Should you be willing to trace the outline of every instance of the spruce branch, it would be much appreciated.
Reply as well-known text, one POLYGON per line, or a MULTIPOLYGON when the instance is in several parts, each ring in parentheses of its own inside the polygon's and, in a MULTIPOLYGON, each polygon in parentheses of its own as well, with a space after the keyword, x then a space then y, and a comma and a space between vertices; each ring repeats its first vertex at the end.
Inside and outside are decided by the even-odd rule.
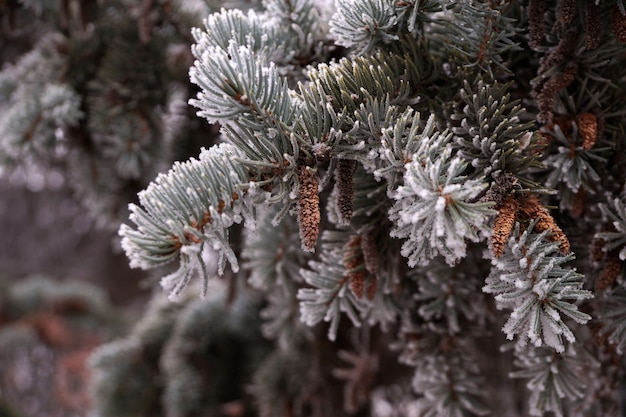
POLYGON ((514 364, 521 369, 511 373, 511 377, 529 379, 526 385, 531 393, 529 398, 530 416, 542 416, 546 412, 552 412, 559 417, 566 415, 563 400, 566 399, 571 402, 581 399, 585 394, 588 381, 586 377, 591 366, 590 359, 584 351, 580 351, 570 345, 562 354, 557 354, 551 349, 544 347, 534 347, 517 345, 515 349, 515 357, 514 364))
POLYGON ((37 157, 46 159, 55 154, 59 138, 71 128, 76 126, 84 117, 84 113, 81 109, 82 99, 72 86, 64 78, 67 64, 60 51, 67 40, 59 36, 54 36, 37 44, 32 51, 24 55, 12 65, 7 65, 0 74, 0 94, 3 98, 0 108, 0 144, 2 149, 0 154, 3 164, 14 164, 21 160, 37 157))
POLYGON ((560 353, 565 350, 564 337, 570 344, 575 341, 574 333, 565 322, 564 318, 569 318, 580 324, 584 324, 592 317, 580 311, 574 302, 591 298, 592 293, 582 288, 582 276, 573 269, 563 268, 563 264, 574 258, 573 254, 564 255, 560 253, 558 243, 547 241, 546 236, 549 230, 539 233, 532 233, 536 221, 533 221, 523 233, 518 222, 502 256, 492 259, 492 270, 487 279, 482 291, 495 295, 496 304, 499 309, 513 309, 502 330, 511 341, 518 333, 521 337, 521 342, 529 341, 538 347, 545 345, 560 353))
POLYGON ((220 253, 219 270, 223 274, 226 258, 234 270, 238 269, 237 257, 228 242, 228 227, 242 221, 242 215, 250 217, 250 212, 243 202, 246 198, 244 192, 249 179, 246 170, 235 161, 243 155, 233 145, 223 144, 201 152, 199 159, 193 158, 183 163, 178 163, 166 174, 160 174, 155 181, 139 194, 141 207, 133 204, 129 206, 131 213, 130 220, 135 223, 136 229, 123 224, 118 232, 122 238, 122 245, 133 267, 148 269, 156 267, 178 258, 180 262, 180 268, 161 282, 174 295, 179 294, 189 282, 194 271, 198 271, 205 283, 209 279, 203 255, 203 250, 205 243, 220 253))
POLYGON ((480 286, 477 276, 479 271, 477 266, 468 257, 452 268, 439 257, 425 267, 412 270, 410 274, 417 284, 417 290, 413 297, 419 316, 427 322, 435 323, 441 320, 445 322, 446 331, 450 334, 459 334, 462 330, 467 328, 467 323, 478 325, 484 323, 487 313, 484 304, 475 298, 476 291, 480 286))
POLYGON ((434 355, 425 357, 416 369, 412 383, 413 389, 423 396, 416 401, 417 411, 424 417, 434 417, 443 415, 459 417, 484 416, 491 414, 491 410, 486 407, 483 397, 485 392, 481 389, 478 366, 470 358, 465 356, 461 352, 451 355, 434 355))
POLYGON ((423 160, 436 159, 438 152, 445 147, 451 141, 452 133, 447 131, 441 132, 437 131, 436 118, 432 114, 424 125, 421 119, 421 115, 408 107, 392 125, 381 130, 381 145, 372 156, 377 158, 374 172, 374 176, 378 179, 384 178, 388 185, 389 192, 397 188, 405 172, 405 166, 414 159, 414 155, 419 155, 423 160))
POLYGON ((425 265, 438 255, 443 255, 449 265, 453 265, 466 254, 466 239, 476 242, 480 240, 478 231, 487 232, 487 218, 493 214, 490 202, 484 203, 474 202, 488 185, 478 179, 468 180, 463 174, 468 166, 459 157, 452 157, 450 147, 441 148, 439 158, 424 158, 419 154, 413 155, 413 160, 407 164, 403 184, 392 195, 395 201, 394 205, 390 210, 389 217, 395 223, 391 236, 407 239, 402 246, 402 255, 408 257, 410 266, 425 265))
POLYGON ((298 248, 297 225, 292 217, 284 217, 280 223, 276 224, 275 219, 277 213, 276 206, 258 213, 257 226, 247 232, 242 257, 244 259, 243 268, 251 272, 248 281, 254 288, 266 292, 271 292, 273 288, 289 286, 301 281, 300 273, 300 266, 305 262, 306 257, 298 248))
POLYGON ((359 54, 364 55, 372 51, 375 47, 387 44, 398 39, 396 26, 398 22, 398 18, 395 13, 395 2, 391 0, 341 0, 336 3, 337 10, 330 22, 330 33, 335 36, 337 45, 355 48, 359 54))
POLYGON ((315 365, 309 351, 289 352, 275 351, 266 357, 254 374, 249 389, 257 404, 260 417, 273 417, 288 414, 301 414, 305 408, 316 406, 319 400, 315 395, 311 395, 316 387, 315 365))
POLYGON ((554 188, 562 184, 568 188, 571 192, 578 192, 581 188, 588 189, 592 189, 594 184, 601 179, 594 165, 599 167, 606 163, 606 158, 601 154, 608 149, 596 147, 587 150, 584 145, 584 136, 582 138, 578 123, 571 123, 568 136, 565 134, 558 125, 554 126, 554 141, 558 151, 545 159, 545 165, 549 169, 549 173, 546 179, 546 186, 554 188))
POLYGON ((226 287, 216 285, 211 297, 202 300, 190 297, 177 317, 160 357, 159 366, 164 384, 161 398, 164 415, 171 416, 189 416, 200 413, 216 414, 226 408, 225 403, 232 401, 233 395, 244 406, 244 399, 241 394, 236 395, 251 378, 254 372, 270 349, 260 332, 258 314, 254 300, 245 296, 239 297, 233 302, 228 302, 226 287))
POLYGON ((223 9, 219 12, 211 14, 204 21, 204 30, 197 28, 192 29, 192 34, 196 42, 192 49, 194 56, 199 57, 210 47, 217 47, 227 52, 230 43, 234 41, 239 45, 248 47, 258 55, 263 55, 280 67, 282 72, 287 67, 294 64, 301 65, 311 60, 317 38, 316 34, 319 30, 319 16, 311 1, 307 0, 288 1, 276 0, 268 0, 263 3, 265 10, 261 12, 250 9, 245 15, 240 9, 223 9))
POLYGON ((227 52, 230 44, 234 41, 237 45, 249 47, 255 54, 267 56, 274 62, 280 55, 285 53, 283 44, 281 44, 282 38, 278 36, 277 29, 274 25, 268 25, 264 15, 251 10, 245 14, 239 9, 223 9, 219 12, 211 14, 204 20, 204 29, 192 28, 192 34, 196 43, 192 48, 193 55, 198 59, 203 56, 206 51, 212 48, 217 48, 227 52))
POLYGON ((626 347, 626 291, 623 286, 618 286, 609 293, 598 299, 598 316, 601 326, 599 333, 607 338, 608 342, 614 346, 618 353, 623 353, 626 347))
POLYGON ((457 64, 465 69, 474 67, 478 70, 486 71, 492 79, 495 78, 495 69, 506 73, 510 71, 503 59, 507 52, 522 50, 516 37, 520 30, 515 26, 515 19, 507 16, 509 8, 514 7, 507 1, 475 1, 458 3, 445 17, 447 23, 435 27, 441 32, 434 35, 442 38, 437 40, 443 47, 455 60, 457 64))
POLYGON ((344 265, 345 249, 348 236, 345 232, 326 231, 322 233, 322 249, 319 261, 309 261, 309 269, 304 269, 300 272, 305 281, 311 288, 300 289, 297 296, 300 301, 301 320, 311 327, 322 321, 330 322, 328 336, 329 340, 335 340, 342 312, 346 314, 355 326, 361 326, 361 319, 359 313, 367 308, 369 304, 363 299, 358 298, 350 288, 350 276, 344 265))
POLYGON ((476 86, 471 86, 466 80, 464 87, 460 91, 461 105, 453 110, 450 119, 455 124, 450 127, 455 136, 454 140, 459 149, 459 155, 474 167, 476 175, 485 175, 492 178, 496 178, 506 172, 518 175, 522 174, 529 168, 537 168, 541 166, 536 155, 532 152, 537 146, 536 137, 529 132, 533 123, 522 123, 521 117, 524 110, 517 100, 511 100, 510 94, 507 93, 508 85, 499 83, 488 84, 480 80, 476 86))
POLYGON ((405 27, 413 37, 424 36, 424 31, 426 26, 435 20, 438 12, 443 12, 452 5, 452 2, 436 0, 403 0, 395 3, 396 13, 398 17, 398 26, 400 32, 405 27))
POLYGON ((314 2, 310 0, 264 0, 263 4, 266 10, 266 15, 271 18, 270 23, 283 30, 281 32, 282 38, 287 40, 285 50, 289 51, 290 61, 300 65, 303 65, 316 57, 321 52, 318 44, 325 34, 320 36, 319 34, 322 30, 319 14, 314 2))
POLYGON ((407 60, 394 54, 381 53, 350 59, 343 58, 337 63, 321 64, 307 72, 309 83, 299 83, 300 96, 302 104, 295 130, 300 142, 306 147, 311 146, 318 151, 325 149, 326 158, 335 156, 347 159, 356 159, 365 164, 372 162, 368 160, 368 153, 378 146, 380 130, 391 125, 398 108, 403 109, 414 101, 410 96, 410 86, 406 79, 407 60), (386 114, 382 121, 375 117, 380 114, 386 114))
MULTIPOLYGON (((220 122, 227 125, 254 128, 274 129, 278 149, 293 154, 287 128, 292 124, 295 110, 289 95, 289 90, 285 79, 280 76, 275 65, 267 60, 265 56, 256 54, 248 46, 241 46, 231 40, 227 50, 211 46, 201 52, 190 72, 191 81, 197 84, 202 90, 198 94, 197 99, 190 100, 190 104, 200 109, 198 115, 204 117, 210 122, 220 122)), ((274 157, 282 161, 282 155, 274 157)))
POLYGON ((410 96, 410 86, 405 76, 409 64, 405 59, 394 54, 380 52, 375 54, 350 59, 342 58, 338 63, 321 64, 307 72, 308 77, 329 99, 337 115, 346 110, 350 116, 361 104, 373 99, 383 100, 387 98, 389 105, 406 106, 415 100, 410 96))
POLYGON ((619 259, 623 261, 626 260, 626 204, 623 197, 621 198, 615 198, 607 204, 603 203, 598 206, 606 219, 611 222, 611 223, 615 231, 607 231, 596 234, 596 238, 605 240, 605 244, 603 250, 607 252, 614 250, 619 250, 619 259))
POLYGON ((268 302, 267 306, 259 312, 264 322, 261 327, 264 336, 271 340, 276 340, 280 348, 284 351, 295 349, 300 345, 299 341, 310 336, 308 328, 299 319, 299 306, 296 298, 296 294, 302 283, 300 272, 301 265, 305 264, 307 256, 300 249, 298 234, 298 225, 293 217, 287 216, 277 225, 274 220, 278 210, 275 206, 259 214, 256 229, 248 231, 241 256, 244 261, 242 268, 250 273, 248 280, 249 284, 264 294, 268 302))

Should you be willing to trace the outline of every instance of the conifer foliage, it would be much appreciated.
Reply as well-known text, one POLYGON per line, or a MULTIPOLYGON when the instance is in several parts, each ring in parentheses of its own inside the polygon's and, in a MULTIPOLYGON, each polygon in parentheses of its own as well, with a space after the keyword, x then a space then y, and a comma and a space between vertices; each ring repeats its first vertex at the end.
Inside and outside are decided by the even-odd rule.
MULTIPOLYGON (((622 1, 382 0, 244 0, 219 3, 188 33, 189 86, 165 94, 155 86, 173 73, 142 61, 132 90, 124 87, 109 63, 82 73, 64 68, 62 41, 50 39, 1 75, 0 88, 15 105, 0 116, 0 140, 7 143, 3 158, 11 164, 25 154, 42 154, 58 147, 62 132, 94 131, 80 151, 88 155, 104 150, 107 160, 93 159, 94 167, 115 161, 115 190, 132 180, 150 182, 129 207, 129 218, 119 229, 120 242, 132 266, 154 271, 171 301, 157 300, 127 338, 101 347, 92 358, 95 415, 348 416, 619 416, 626 338, 624 263, 626 256, 626 11, 622 1), (187 156, 172 163, 172 144, 212 124, 212 133, 187 156), (172 104, 182 91, 195 115, 183 120, 172 104), (140 384, 130 386, 141 402, 118 401, 134 372, 140 384), (127 94, 137 99, 111 111, 102 100, 127 94), (110 111, 124 114, 123 123, 107 126, 110 111), (33 63, 44 58, 52 64, 42 69, 33 63), (18 70, 28 75, 30 82, 18 80, 18 70), (156 174, 164 163, 171 165, 169 171, 156 174), (524 379, 527 390, 519 390, 517 379, 524 379)), ((157 40, 184 25, 182 14, 167 19, 160 30, 139 23, 135 42, 157 50, 148 56, 159 65, 157 40)), ((100 44, 101 57, 110 51, 100 44)))

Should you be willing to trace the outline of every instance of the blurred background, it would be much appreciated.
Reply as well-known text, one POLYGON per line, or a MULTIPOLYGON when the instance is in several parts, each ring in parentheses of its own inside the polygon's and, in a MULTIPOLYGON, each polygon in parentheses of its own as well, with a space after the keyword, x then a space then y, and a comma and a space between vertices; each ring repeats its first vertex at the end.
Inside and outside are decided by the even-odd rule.
MULTIPOLYGON (((202 20, 222 2, 162 0, 135 1, 101 0, 0 0, 0 231, 0 416, 67 417, 88 415, 92 400, 89 388, 88 358, 95 348, 127 333, 132 323, 139 318, 151 295, 144 271, 132 270, 118 243, 117 228, 127 217, 127 206, 158 173, 167 170, 173 161, 197 155, 201 146, 211 146, 217 130, 196 118, 185 102, 195 93, 187 77, 191 61, 192 27, 202 25, 202 20)), ((240 2, 252 6, 257 2, 240 2)))

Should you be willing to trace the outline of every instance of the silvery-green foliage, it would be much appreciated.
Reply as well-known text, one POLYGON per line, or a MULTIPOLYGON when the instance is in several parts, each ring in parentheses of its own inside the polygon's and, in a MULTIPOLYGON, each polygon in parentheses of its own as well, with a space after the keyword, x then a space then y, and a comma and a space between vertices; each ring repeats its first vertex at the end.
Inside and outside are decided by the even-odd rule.
POLYGON ((116 417, 122 415, 133 415, 152 408, 159 400, 159 386, 145 382, 154 380, 155 374, 159 375, 158 361, 175 324, 176 318, 183 305, 169 302, 159 293, 150 302, 141 320, 135 325, 131 336, 104 344, 95 349, 88 361, 92 380, 90 386, 91 394, 94 402, 93 409, 94 415, 100 417, 116 417))
POLYGON ((305 263, 306 255, 300 249, 300 243, 296 231, 298 227, 297 222, 291 217, 286 217, 278 224, 273 223, 277 210, 267 210, 259 216, 256 228, 252 230, 248 230, 242 254, 243 263, 242 267, 251 273, 248 280, 249 284, 264 294, 268 302, 260 313, 263 320, 261 328, 264 336, 271 340, 276 340, 281 348, 286 351, 298 344, 294 341, 308 337, 308 328, 300 321, 299 312, 299 305, 295 295, 302 282, 300 271, 301 265, 305 263))
POLYGON ((59 133, 66 129, 77 125, 84 115, 81 109, 81 98, 71 86, 64 81, 63 76, 66 64, 57 49, 65 40, 54 37, 41 42, 34 50, 20 58, 15 64, 6 66, 0 74, 0 91, 4 101, 0 105, 0 142, 2 149, 2 158, 8 161, 14 161, 35 155, 54 154, 59 137, 59 133))
POLYGON ((397 77, 398 72, 406 75, 408 63, 407 59, 394 54, 380 52, 375 54, 351 59, 342 58, 339 62, 319 65, 306 71, 310 82, 298 84, 302 104, 300 118, 297 122, 295 133, 302 138, 301 143, 312 143, 313 150, 321 148, 327 149, 327 157, 340 157, 358 160, 367 165, 374 163, 368 159, 373 149, 378 148, 380 130, 394 124, 395 115, 415 100, 410 97, 409 83, 406 76, 397 77))
POLYGON ((240 187, 248 182, 248 174, 236 160, 244 155, 236 148, 228 144, 223 144, 202 151, 198 159, 193 158, 183 163, 176 163, 167 174, 160 174, 150 186, 139 194, 140 206, 132 204, 128 207, 131 211, 130 220, 136 224, 135 230, 127 225, 122 225, 119 232, 122 237, 122 245, 133 267, 148 269, 162 265, 178 258, 181 264, 177 271, 162 279, 162 284, 174 295, 179 294, 189 282, 194 272, 198 271, 205 283, 203 293, 205 292, 208 279, 204 250, 205 244, 219 253, 219 270, 223 272, 226 258, 234 270, 238 270, 238 261, 228 241, 228 227, 243 220, 243 216, 251 217, 250 210, 242 202, 246 200, 240 187))
MULTIPOLYGON (((492 330, 502 317, 488 308, 480 291, 482 274, 491 265, 491 271, 482 291, 495 295, 496 307, 504 312, 504 334, 533 353, 518 360, 524 370, 514 375, 531 378, 533 412, 559 411, 561 397, 574 400, 581 395, 582 385, 569 385, 560 367, 571 357, 576 324, 585 324, 591 318, 578 303, 592 296, 582 288, 582 275, 566 265, 574 255, 559 253, 559 243, 550 241, 549 232, 536 233, 522 211, 505 251, 496 259, 482 251, 500 205, 484 202, 487 189, 513 201, 529 185, 559 187, 559 199, 604 175, 596 157, 601 149, 575 150, 575 161, 570 160, 572 138, 557 129, 556 141, 540 144, 541 134, 554 127, 527 123, 535 117, 537 98, 525 90, 528 75, 546 51, 535 51, 531 59, 517 45, 528 10, 510 2, 450 1, 335 0, 335 13, 328 22, 321 22, 313 6, 323 4, 305 0, 263 0, 264 11, 223 10, 208 17, 204 29, 194 30, 196 60, 189 75, 200 91, 190 102, 209 123, 219 122, 224 143, 162 175, 140 195, 140 206, 131 206, 133 227, 121 227, 124 246, 134 266, 149 268, 177 259, 182 265, 163 284, 180 293, 196 270, 208 280, 207 250, 213 249, 237 271, 237 256, 243 255, 243 272, 253 290, 265 303, 260 315, 264 337, 274 341, 279 350, 267 360, 253 382, 261 411, 269 416, 284 411, 279 402, 301 401, 305 394, 292 379, 320 350, 341 348, 335 344, 316 340, 321 335, 307 327, 329 322, 328 339, 342 341, 344 328, 378 325, 384 332, 403 317, 398 341, 393 344, 399 351, 399 362, 415 369, 413 388, 419 397, 411 409, 420 415, 441 416, 486 415, 485 389, 471 343, 492 330), (299 249, 297 223, 288 216, 301 196, 321 207, 321 251, 304 255, 299 249), (246 235, 243 245, 228 246, 228 227, 263 213, 256 231, 246 235), (319 175, 319 193, 299 194, 296 166, 319 175), (515 195, 509 189, 493 191, 504 174, 520 180, 515 195), (502 84, 514 69, 516 83, 502 84)), ((607 250, 623 249, 626 219, 622 200, 600 208, 617 230, 597 235, 607 242, 607 250)), ((618 304, 611 312, 601 310, 606 320, 605 331, 621 350, 626 340, 620 319, 624 315, 618 304)), ((604 118, 594 108, 601 101, 594 88, 584 110, 594 112, 610 132, 620 131, 613 123, 617 109, 604 118)), ((558 39, 558 27, 546 39, 546 50, 558 39)), ((555 221, 566 230, 570 219, 565 212, 555 221)), ((381 345, 391 336, 380 334, 381 345)))
POLYGON ((248 391, 254 398, 258 405, 258 417, 271 417, 284 414, 286 404, 293 404, 296 415, 302 415, 302 409, 309 406, 318 400, 315 395, 311 395, 311 381, 315 371, 315 365, 312 360, 312 355, 307 351, 283 351, 275 350, 264 358, 263 361, 253 375, 248 391))
POLYGON ((519 51, 521 47, 516 36, 520 31, 515 26, 515 19, 506 16, 507 10, 512 5, 500 3, 498 8, 486 0, 455 2, 446 13, 439 14, 440 20, 433 27, 435 31, 434 40, 440 44, 439 53, 445 51, 455 57, 455 61, 466 70, 471 69, 476 72, 480 70, 488 73, 492 77, 498 72, 507 72, 511 70, 505 65, 504 55, 509 51, 519 51))
POLYGON ((605 250, 608 251, 620 249, 619 254, 621 261, 626 260, 626 206, 625 197, 615 198, 607 204, 603 203, 599 205, 599 207, 604 216, 611 224, 616 231, 602 232, 597 234, 596 236, 605 241, 605 250))
POLYGON ((521 122, 520 118, 524 110, 517 100, 511 100, 507 85, 499 83, 488 84, 480 80, 474 88, 466 81, 460 92, 461 103, 455 108, 450 116, 450 122, 456 124, 450 127, 455 136, 454 140, 459 149, 458 154, 472 166, 475 170, 473 175, 482 175, 488 177, 496 178, 504 172, 509 172, 517 174, 523 173, 525 169, 539 166, 535 157, 527 154, 526 150, 532 149, 532 135, 528 132, 533 124, 521 122))
POLYGON ((596 365, 586 352, 576 349, 573 345, 569 345, 565 351, 557 355, 548 347, 522 346, 518 344, 515 348, 515 356, 514 365, 520 369, 512 373, 510 377, 528 379, 526 385, 531 393, 529 400, 529 413, 533 416, 542 416, 547 412, 553 412, 555 416, 562 417, 566 415, 563 400, 576 401, 584 396, 587 383, 587 377, 591 369, 596 365))
POLYGON ((452 149, 448 146, 440 148, 440 154, 434 159, 416 152, 406 165, 404 182, 392 195, 395 202, 388 215, 395 225, 391 236, 406 239, 402 247, 402 255, 408 258, 410 266, 427 265, 436 255, 442 255, 450 266, 466 255, 467 244, 466 239, 475 242, 480 240, 479 232, 488 233, 487 221, 492 212, 489 203, 480 203, 474 202, 487 187, 486 183, 477 179, 468 179, 464 174, 468 165, 460 158, 452 155, 452 149))
POLYGON ((276 135, 283 135, 282 128, 279 123, 289 126, 293 121, 294 109, 288 91, 286 80, 279 75, 275 65, 263 55, 256 54, 250 47, 238 45, 235 41, 231 41, 226 50, 218 47, 210 46, 203 51, 190 71, 190 79, 201 88, 197 99, 190 100, 190 104, 200 109, 198 115, 204 117, 210 122, 220 122, 235 126, 241 125, 252 128, 276 129, 276 135))
POLYGON ((281 38, 275 35, 278 28, 273 25, 268 25, 265 16, 251 9, 245 14, 239 9, 223 9, 218 13, 210 14, 204 21, 204 29, 192 28, 192 34, 196 43, 192 48, 194 56, 199 59, 210 48, 216 48, 227 51, 231 42, 235 42, 237 45, 249 47, 255 53, 271 57, 280 56, 284 51, 284 46, 280 44, 281 38))
POLYGON ((412 160, 414 154, 419 154, 425 159, 436 155, 438 150, 444 147, 449 143, 452 135, 448 132, 441 133, 436 130, 436 119, 432 114, 423 126, 420 113, 416 113, 410 106, 399 116, 393 124, 380 130, 381 138, 381 146, 372 151, 371 159, 375 161, 374 175, 378 179, 385 178, 390 192, 396 188, 401 182, 405 172, 406 164, 412 160))
POLYGON ((127 117, 121 117, 115 125, 112 125, 106 134, 96 140, 103 147, 103 154, 110 158, 114 163, 115 170, 119 176, 123 178, 138 179, 146 172, 155 160, 157 160, 158 153, 164 150, 153 146, 154 134, 147 126, 146 121, 129 114, 127 117), (125 141, 121 141, 120 138, 133 138, 132 145, 125 141))
POLYGON ((378 45, 388 43, 398 39, 396 26, 398 21, 395 11, 395 2, 391 0, 348 0, 346 1, 336 1, 337 11, 330 22, 330 32, 336 39, 336 44, 348 47, 353 47, 363 54, 370 52, 378 45))
POLYGON ((575 122, 571 126, 572 132, 571 137, 566 137, 559 126, 555 125, 552 133, 556 144, 556 152, 545 159, 545 166, 549 171, 546 181, 546 186, 555 188, 563 185, 568 188, 571 192, 577 192, 582 187, 588 188, 592 184, 600 182, 600 176, 594 166, 601 166, 606 164, 606 158, 602 157, 602 152, 607 150, 596 146, 590 150, 585 150, 582 145, 582 140, 578 134, 578 128, 575 122))
POLYGON ((432 21, 437 19, 437 14, 445 10, 454 3, 446 0, 425 0, 415 1, 411 0, 398 2, 389 0, 370 0, 362 1, 349 0, 345 1, 336 1, 336 11, 330 21, 330 32, 337 44, 352 48, 357 54, 364 55, 377 48, 384 49, 408 32, 413 38, 424 34, 425 29, 432 21))
POLYGON ((417 286, 417 290, 413 297, 419 315, 427 322, 441 320, 445 321, 448 332, 452 334, 461 332, 462 326, 468 323, 478 326, 484 323, 487 313, 484 305, 476 295, 476 291, 481 287, 477 276, 481 271, 466 258, 457 265, 451 268, 440 258, 436 258, 428 266, 413 270, 411 274, 417 286))
POLYGON ((245 14, 239 9, 223 9, 218 13, 211 14, 204 21, 204 29, 195 28, 191 30, 196 43, 192 48, 195 57, 200 57, 209 47, 215 47, 226 51, 232 41, 241 46, 247 46, 256 54, 263 55, 279 66, 283 67, 298 59, 308 58, 315 45, 319 25, 317 12, 313 7, 312 2, 299 0, 294 2, 289 2, 278 0, 264 1, 265 11, 248 10, 245 14))
POLYGON ((380 51, 372 55, 343 58, 337 62, 328 64, 322 63, 307 71, 307 76, 319 91, 323 91, 330 100, 330 104, 338 115, 345 109, 351 117, 360 106, 369 100, 378 99, 381 103, 384 99, 389 105, 406 106, 416 100, 410 96, 410 86, 408 78, 408 62, 407 57, 402 57, 395 54, 380 51))
POLYGON ((478 366, 471 356, 462 354, 468 352, 457 352, 453 354, 425 355, 416 368, 412 384, 416 393, 421 396, 415 403, 419 416, 430 417, 446 416, 455 417, 485 416, 491 413, 484 403, 485 392, 481 385, 478 366))
POLYGON ((512 311, 502 330, 511 341, 518 334, 522 343, 529 341, 536 347, 547 346, 560 353, 565 351, 564 339, 571 344, 576 341, 575 335, 565 320, 569 318, 580 324, 585 324, 591 317, 577 308, 576 302, 593 297, 591 292, 583 289, 583 276, 571 268, 567 268, 563 265, 575 257, 572 253, 565 255, 560 252, 558 242, 552 242, 545 239, 549 232, 533 233, 534 221, 527 228, 522 233, 518 222, 502 256, 492 259, 492 269, 486 281, 483 291, 494 294, 497 307, 501 309, 511 309, 512 311))
POLYGON ((309 269, 302 269, 301 274, 310 288, 303 288, 298 291, 297 297, 300 301, 301 320, 311 327, 322 321, 330 322, 328 333, 329 339, 334 341, 336 337, 340 320, 342 313, 345 313, 355 326, 361 326, 361 313, 368 310, 369 304, 363 299, 359 299, 350 288, 347 271, 343 263, 344 254, 343 245, 333 244, 337 242, 347 242, 346 232, 323 231, 322 240, 322 250, 318 261, 309 261, 309 269))
POLYGON ((270 18, 270 22, 278 27, 283 29, 284 33, 282 37, 287 40, 286 51, 290 51, 291 60, 300 61, 306 59, 312 59, 316 52, 317 44, 323 36, 324 28, 321 23, 318 8, 322 8, 326 5, 307 0, 264 0, 263 4, 266 10, 266 15, 270 18))
POLYGON ((617 286, 608 296, 604 295, 598 302, 598 317, 602 325, 601 333, 607 336, 610 344, 614 346, 618 353, 623 353, 626 348, 626 289, 622 286, 617 286))
POLYGON ((454 1, 444 0, 410 0, 395 3, 396 13, 398 16, 399 24, 398 32, 405 27, 412 36, 417 37, 424 34, 424 31, 430 27, 433 21, 435 21, 449 8, 454 5, 454 1))
POLYGON ((307 257, 299 248, 299 242, 297 236, 297 224, 292 217, 285 217, 279 224, 275 223, 276 210, 267 209, 257 215, 258 219, 255 228, 247 231, 245 242, 242 254, 244 268, 250 271, 249 282, 254 288, 264 291, 269 291, 276 287, 290 285, 301 282, 300 267, 307 257))
POLYGON ((226 50, 221 47, 210 46, 196 50, 198 59, 190 71, 190 79, 201 88, 196 99, 190 100, 190 104, 200 109, 198 115, 204 117, 211 122, 221 122, 222 132, 229 142, 244 152, 246 159, 245 163, 260 173, 269 172, 274 173, 268 181, 273 182, 274 177, 278 179, 281 195, 295 187, 292 174, 281 178, 283 171, 293 174, 299 152, 299 147, 292 133, 292 126, 296 117, 297 108, 291 98, 286 79, 278 73, 277 66, 264 55, 255 53, 249 46, 242 46, 231 40, 226 50))
POLYGON ((258 313, 254 300, 246 296, 241 296, 232 302, 228 302, 226 287, 216 285, 209 297, 202 299, 195 297, 188 297, 171 330, 159 359, 159 367, 164 383, 161 399, 165 417, 193 416, 201 413, 216 414, 225 398, 233 393, 233 385, 238 391, 249 381, 252 374, 269 351, 268 346, 260 334, 258 313))

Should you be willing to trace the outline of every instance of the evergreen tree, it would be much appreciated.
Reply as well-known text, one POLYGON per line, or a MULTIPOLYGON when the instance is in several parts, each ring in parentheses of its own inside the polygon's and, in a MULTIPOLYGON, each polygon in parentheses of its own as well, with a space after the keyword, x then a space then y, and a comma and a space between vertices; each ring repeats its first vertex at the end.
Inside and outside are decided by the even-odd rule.
MULTIPOLYGON (((309 0, 233 1, 192 10, 172 1, 145 1, 135 9, 122 0, 107 8, 85 2, 62 2, 52 15, 61 28, 0 73, 0 89, 7 97, 0 120, 3 163, 8 166, 66 160, 86 207, 108 227, 118 223, 127 201, 129 217, 119 228, 120 243, 132 266, 151 271, 170 297, 164 301, 159 293, 126 338, 104 345, 91 358, 94 415, 260 416, 475 416, 490 415, 621 416, 626 316, 624 265, 626 257, 626 12, 623 1, 337 0, 333 3, 309 0), (94 12, 83 25, 75 12, 94 12), (194 14, 204 13, 203 23, 193 21, 194 14)), ((45 2, 33 2, 33 9, 51 7, 45 2)), ((10 15, 18 7, 10 1, 5 8, 10 15)))

